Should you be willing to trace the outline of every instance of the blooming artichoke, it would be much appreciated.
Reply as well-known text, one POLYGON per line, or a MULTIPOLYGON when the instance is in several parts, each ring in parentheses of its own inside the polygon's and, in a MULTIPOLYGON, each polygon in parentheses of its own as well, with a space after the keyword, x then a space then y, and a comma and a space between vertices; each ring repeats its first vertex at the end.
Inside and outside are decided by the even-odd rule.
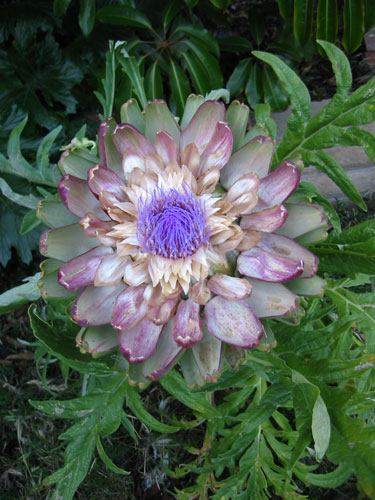
POLYGON ((260 318, 287 316, 298 308, 298 293, 313 294, 322 292, 322 280, 316 276, 318 259, 297 241, 308 242, 325 232, 326 220, 319 206, 300 203, 284 204, 300 183, 300 170, 288 161, 269 173, 274 147, 271 137, 256 136, 246 142, 245 134, 249 109, 238 102, 232 103, 227 110, 222 102, 204 100, 202 96, 189 96, 180 125, 162 100, 149 102, 143 114, 134 100, 124 103, 121 112, 122 123, 116 124, 112 118, 101 124, 98 136, 100 161, 76 141, 63 154, 59 164, 64 174, 59 184, 60 202, 44 201, 39 208, 39 216, 53 228, 43 233, 40 240, 40 252, 51 259, 42 264, 42 291, 46 298, 77 294, 71 310, 72 319, 82 327, 77 341, 82 350, 98 356, 118 347, 133 372, 150 379, 157 379, 179 360, 181 369, 188 383, 195 384, 217 379, 224 359, 231 365, 243 357, 244 351, 258 345, 264 332, 260 318))

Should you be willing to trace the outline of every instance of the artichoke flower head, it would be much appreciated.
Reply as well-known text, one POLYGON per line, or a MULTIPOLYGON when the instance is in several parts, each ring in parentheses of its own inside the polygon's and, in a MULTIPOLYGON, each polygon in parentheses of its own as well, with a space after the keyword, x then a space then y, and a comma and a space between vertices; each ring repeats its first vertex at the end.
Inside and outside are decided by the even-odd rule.
MULTIPOLYGON (((125 364, 143 377, 155 380, 178 362, 189 385, 217 380, 224 360, 232 366, 244 357, 245 351, 258 345, 264 332, 261 319, 290 315, 298 306, 298 293, 317 294, 322 292, 323 280, 316 276, 318 261, 312 253, 294 239, 302 241, 326 228, 326 220, 319 206, 286 202, 300 183, 300 172, 292 162, 286 162, 270 173, 274 144, 270 137, 260 136, 244 141, 249 109, 235 101, 226 109, 222 102, 204 100, 202 96, 189 96, 180 125, 162 100, 149 102, 142 114, 134 100, 124 103, 121 112, 122 123, 118 124, 111 118, 101 124, 98 135, 100 160, 96 165, 89 154, 78 156, 73 149, 63 152, 60 164, 64 174, 59 185, 60 197, 67 210, 67 223, 42 233, 40 244, 40 253, 54 260, 55 287, 60 295, 78 294, 71 309, 72 319, 82 327, 78 340, 81 350, 97 356, 118 348, 126 360, 125 364)), ((49 289, 52 274, 44 273, 40 284, 46 297, 54 294, 49 289)))

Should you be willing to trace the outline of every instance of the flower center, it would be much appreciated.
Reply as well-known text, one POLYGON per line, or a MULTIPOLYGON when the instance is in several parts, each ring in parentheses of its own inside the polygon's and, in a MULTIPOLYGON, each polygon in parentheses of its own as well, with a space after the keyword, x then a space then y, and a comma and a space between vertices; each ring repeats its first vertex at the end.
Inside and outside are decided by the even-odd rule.
POLYGON ((138 201, 139 222, 137 224, 137 239, 144 250, 155 255, 171 259, 178 259, 193 255, 200 247, 208 242, 210 229, 206 229, 206 212, 204 202, 193 197, 191 190, 185 187, 183 194, 173 187, 166 195, 162 187, 156 186, 153 191, 151 197, 147 196, 145 200, 141 196, 138 201))

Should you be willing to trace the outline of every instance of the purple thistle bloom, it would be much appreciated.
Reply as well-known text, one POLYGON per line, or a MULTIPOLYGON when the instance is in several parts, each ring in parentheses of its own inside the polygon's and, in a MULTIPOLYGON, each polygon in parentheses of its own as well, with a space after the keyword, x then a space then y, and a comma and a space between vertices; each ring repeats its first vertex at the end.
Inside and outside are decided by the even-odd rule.
MULTIPOLYGON (((201 96, 189 96, 180 126, 163 101, 148 102, 142 115, 133 99, 125 103, 122 109, 123 118, 137 117, 137 128, 131 123, 116 124, 111 117, 99 129, 100 160, 87 171, 72 148, 63 153, 59 164, 64 174, 58 186, 64 206, 56 225, 41 235, 40 250, 48 259, 42 266, 41 288, 45 298, 59 298, 77 295, 71 311, 73 320, 82 327, 76 341, 81 350, 99 357, 118 347, 125 359, 120 364, 132 382, 142 384, 146 378, 156 380, 177 363, 190 386, 217 379, 224 361, 233 368, 245 360, 245 350, 258 346, 264 332, 262 319, 286 316, 298 310, 298 294, 315 295, 323 293, 324 280, 317 276, 317 258, 300 243, 318 241, 327 235, 327 221, 321 208, 311 204, 287 202, 300 182, 300 170, 288 160, 270 173, 274 146, 271 137, 258 136, 247 142, 244 136, 248 115, 247 107, 233 102, 227 112, 223 103, 203 100, 201 96), (66 225, 60 226, 65 213, 66 225)), ((38 216, 47 223, 54 220, 55 201, 48 200, 38 208, 38 216)))
POLYGON ((138 204, 139 223, 137 221, 137 238, 144 251, 164 258, 177 259, 188 257, 194 254, 199 248, 207 243, 209 239, 209 228, 206 228, 206 211, 204 201, 194 198, 192 191, 184 185, 183 193, 173 188, 166 194, 161 186, 156 186, 153 191, 150 200, 139 197, 138 204))

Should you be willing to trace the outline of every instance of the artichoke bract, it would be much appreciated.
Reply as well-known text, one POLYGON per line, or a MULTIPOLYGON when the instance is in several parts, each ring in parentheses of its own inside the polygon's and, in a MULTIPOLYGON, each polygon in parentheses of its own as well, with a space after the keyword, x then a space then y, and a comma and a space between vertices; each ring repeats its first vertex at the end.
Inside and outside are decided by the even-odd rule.
POLYGON ((300 182, 300 170, 290 161, 269 172, 275 146, 270 137, 256 136, 244 144, 249 109, 238 102, 233 102, 227 110, 222 102, 204 100, 202 96, 189 96, 180 125, 162 100, 149 102, 143 114, 134 100, 126 102, 121 109, 121 123, 117 125, 111 117, 101 124, 98 136, 100 161, 87 150, 74 143, 63 154, 59 164, 64 174, 59 185, 61 211, 47 202, 39 207, 39 216, 54 227, 41 235, 40 252, 49 259, 42 268, 41 288, 46 299, 77 294, 71 310, 72 319, 82 327, 78 341, 82 350, 100 356, 117 347, 130 365, 137 364, 137 374, 155 381, 178 361, 188 384, 216 381, 224 360, 232 365, 243 358, 244 351, 258 345, 265 330, 260 319, 290 315, 297 310, 299 298, 293 290, 301 294, 320 294, 324 283, 316 274, 319 260, 298 242, 325 231, 327 222, 320 206, 298 203, 286 203, 300 182))

